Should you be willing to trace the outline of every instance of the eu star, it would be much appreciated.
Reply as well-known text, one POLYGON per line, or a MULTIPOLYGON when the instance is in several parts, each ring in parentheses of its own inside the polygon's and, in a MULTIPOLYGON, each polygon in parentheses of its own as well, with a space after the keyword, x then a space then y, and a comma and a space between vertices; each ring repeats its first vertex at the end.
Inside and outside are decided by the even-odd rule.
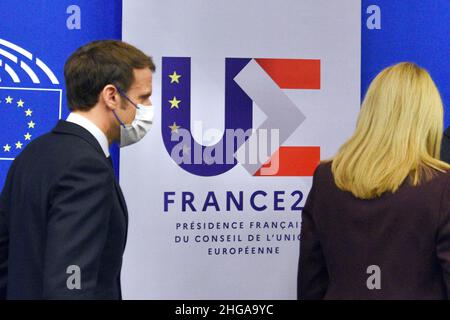
POLYGON ((179 104, 181 101, 182 100, 177 100, 176 97, 172 97, 174 98, 171 100, 169 100, 170 105, 171 103, 170 109, 176 108, 179 109, 179 104))
POLYGON ((172 75, 169 75, 170 79, 171 77, 171 82, 169 83, 179 83, 179 79, 181 76, 182 75, 178 75, 175 70, 172 75))
POLYGON ((13 100, 13 98, 9 96, 5 99, 6 103, 7 103, 11 104, 13 100))
POLYGON ((21 98, 17 103, 18 107, 23 107, 24 106, 24 102, 21 98))
POLYGON ((35 123, 33 121, 29 121, 31 122, 28 122, 28 128, 35 128, 35 123))
POLYGON ((27 132, 24 136, 25 140, 31 140, 32 135, 31 135, 28 133, 27 132))
POLYGON ((23 145, 19 140, 15 145, 16 147, 16 149, 21 149, 23 145))
POLYGON ((5 144, 7 145, 3 146, 4 150, 4 152, 10 152, 11 146, 9 144, 5 144))
POLYGON ((174 121, 173 124, 170 126, 168 127, 171 129, 171 133, 178 133, 178 129, 182 127, 180 126, 178 126, 174 121))
POLYGON ((26 116, 31 116, 32 114, 32 110, 28 109, 25 111, 26 116))

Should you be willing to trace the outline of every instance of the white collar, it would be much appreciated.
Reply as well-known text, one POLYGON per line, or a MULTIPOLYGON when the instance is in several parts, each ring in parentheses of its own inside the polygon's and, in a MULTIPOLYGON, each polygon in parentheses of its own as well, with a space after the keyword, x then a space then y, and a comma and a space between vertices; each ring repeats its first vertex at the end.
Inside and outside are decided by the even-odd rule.
POLYGON ((91 121, 85 117, 79 114, 75 113, 71 112, 73 113, 70 113, 66 121, 74 123, 81 126, 82 127, 91 133, 96 139, 99 143, 106 157, 110 157, 108 140, 104 132, 100 129, 91 121))

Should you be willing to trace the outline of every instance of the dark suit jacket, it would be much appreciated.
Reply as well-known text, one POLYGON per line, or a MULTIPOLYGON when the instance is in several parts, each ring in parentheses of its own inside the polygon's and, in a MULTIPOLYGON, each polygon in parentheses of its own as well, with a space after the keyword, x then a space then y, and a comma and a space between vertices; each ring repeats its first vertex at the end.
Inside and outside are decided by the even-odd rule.
POLYGON ((442 160, 450 164, 450 127, 448 127, 444 133, 443 140, 442 139, 441 158, 442 160))
POLYGON ((51 132, 32 141, 15 160, 12 164, 0 200, 0 297, 12 299, 121 299, 120 274, 127 231, 127 211, 125 202, 111 165, 96 139, 86 130, 79 125, 60 120, 51 132), (67 273, 67 268, 74 265, 80 268, 81 289, 68 289, 67 282, 73 272, 67 273))
POLYGON ((450 297, 450 172, 440 173, 428 182, 416 187, 404 183, 396 193, 385 193, 379 199, 365 200, 358 199, 349 192, 342 191, 335 185, 331 170, 331 163, 320 164, 314 175, 313 185, 302 214, 298 284, 298 299, 446 299, 450 297), (367 270, 372 265, 379 266, 381 289, 368 290, 367 281, 374 273, 367 270))

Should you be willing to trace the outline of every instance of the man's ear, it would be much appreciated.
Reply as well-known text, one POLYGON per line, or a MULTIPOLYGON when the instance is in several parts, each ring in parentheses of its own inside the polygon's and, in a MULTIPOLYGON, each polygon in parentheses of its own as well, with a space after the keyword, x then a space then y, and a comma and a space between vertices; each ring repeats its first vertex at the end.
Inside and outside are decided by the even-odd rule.
POLYGON ((110 84, 107 84, 100 93, 100 97, 99 98, 105 105, 108 109, 115 110, 120 108, 121 102, 121 98, 119 93, 117 89, 114 85, 110 84))

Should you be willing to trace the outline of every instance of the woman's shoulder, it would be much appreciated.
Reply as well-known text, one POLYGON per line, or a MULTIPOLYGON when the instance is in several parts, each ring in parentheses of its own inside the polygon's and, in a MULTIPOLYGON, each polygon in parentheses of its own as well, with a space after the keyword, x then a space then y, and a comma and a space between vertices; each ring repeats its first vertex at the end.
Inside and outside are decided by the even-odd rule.
POLYGON ((443 185, 447 187, 450 187, 450 170, 448 170, 442 171, 433 169, 431 178, 429 179, 428 180, 429 183, 434 184, 443 185))
POLYGON ((314 174, 314 176, 321 176, 325 174, 331 173, 332 169, 332 160, 324 160, 320 162, 316 168, 314 174))
POLYGON ((332 180, 332 161, 330 160, 324 160, 319 163, 314 172, 313 180, 317 183, 317 182, 321 182, 328 181, 332 180))
POLYGON ((438 173, 436 178, 440 180, 442 180, 442 184, 447 193, 447 196, 450 195, 450 170, 446 170, 445 172, 440 172, 438 173))

